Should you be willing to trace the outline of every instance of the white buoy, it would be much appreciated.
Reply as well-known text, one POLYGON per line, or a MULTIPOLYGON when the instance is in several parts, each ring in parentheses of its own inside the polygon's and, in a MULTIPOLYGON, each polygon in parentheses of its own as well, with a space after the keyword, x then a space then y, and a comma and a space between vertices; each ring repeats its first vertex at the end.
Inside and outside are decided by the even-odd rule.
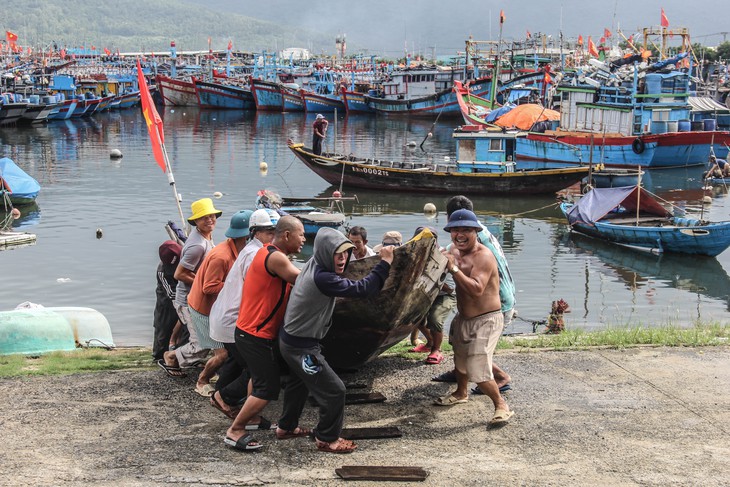
POLYGON ((430 131, 428 134, 429 139, 431 137, 433 137, 433 135, 430 131))
POLYGON ((450 162, 450 157, 448 156, 444 156, 444 162, 450 162))
POLYGON ((262 171, 266 171, 268 169, 268 165, 265 161, 261 161, 259 165, 259 169, 262 171))
POLYGON ((123 156, 122 152, 118 149, 114 149, 110 151, 110 158, 113 159, 119 159, 123 157, 123 156))
POLYGON ((173 113, 176 111, 173 109, 171 109, 170 112, 173 113))
POLYGON ((414 141, 409 141, 406 145, 409 147, 416 147, 417 143, 414 141))
POLYGON ((262 177, 266 177, 268 173, 268 170, 266 169, 261 169, 259 172, 260 176, 262 177))
POLYGON ((424 213, 434 213, 437 211, 436 207, 432 202, 431 204, 430 202, 425 204, 423 209, 424 213))
POLYGON ((702 200, 702 203, 705 204, 711 204, 712 202, 712 198, 709 196, 704 196, 702 200))
POLYGON ((213 193, 213 196, 216 198, 220 198, 224 195, 221 192, 217 191, 213 193))

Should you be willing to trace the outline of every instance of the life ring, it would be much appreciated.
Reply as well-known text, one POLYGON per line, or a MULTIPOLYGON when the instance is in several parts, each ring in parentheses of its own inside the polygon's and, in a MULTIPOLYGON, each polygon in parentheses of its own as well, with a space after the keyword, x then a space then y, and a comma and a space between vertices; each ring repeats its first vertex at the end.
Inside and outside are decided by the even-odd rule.
POLYGON ((636 138, 632 143, 632 149, 634 153, 639 154, 643 153, 645 149, 645 144, 642 139, 638 138, 636 138))

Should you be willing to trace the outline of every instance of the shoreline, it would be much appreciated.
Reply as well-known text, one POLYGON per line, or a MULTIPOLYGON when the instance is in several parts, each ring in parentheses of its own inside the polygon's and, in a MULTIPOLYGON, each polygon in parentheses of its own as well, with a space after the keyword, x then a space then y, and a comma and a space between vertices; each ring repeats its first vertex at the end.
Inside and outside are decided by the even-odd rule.
MULTIPOLYGON (((221 442, 230 421, 193 391, 195 372, 182 379, 171 379, 159 370, 146 369, 0 379, 5 392, 2 396, 4 446, 0 471, 7 485, 171 485, 343 485, 333 470, 344 465, 391 465, 423 467, 429 475, 425 482, 404 485, 483 485, 487 483, 543 485, 665 485, 669 483, 723 485, 730 465, 730 445, 726 442, 730 417, 730 346, 599 349, 545 353, 499 350, 494 358, 512 377, 513 390, 505 396, 516 414, 508 426, 494 431, 485 428, 493 409, 485 396, 471 396, 468 403, 446 408, 431 405, 434 398, 447 392, 449 385, 430 381, 431 377, 453 367, 451 354, 443 364, 434 367, 393 355, 381 357, 342 379, 369 384, 367 391, 384 393, 385 403, 346 406, 345 427, 397 426, 403 438, 358 441, 360 448, 350 456, 320 453, 307 439, 275 440, 272 432, 253 433, 265 446, 262 451, 250 454, 234 451, 221 442)), ((302 417, 303 426, 315 426, 317 409, 308 405, 302 417)), ((281 397, 263 412, 274 421, 281 410, 281 397)))

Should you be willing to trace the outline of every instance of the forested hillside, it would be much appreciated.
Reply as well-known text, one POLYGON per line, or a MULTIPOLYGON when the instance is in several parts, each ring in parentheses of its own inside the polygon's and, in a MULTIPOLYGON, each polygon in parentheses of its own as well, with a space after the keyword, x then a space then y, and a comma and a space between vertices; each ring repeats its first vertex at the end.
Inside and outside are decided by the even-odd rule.
POLYGON ((235 49, 243 51, 279 50, 288 47, 304 47, 316 52, 334 52, 334 43, 331 35, 309 32, 304 29, 257 20, 238 14, 217 12, 179 0, 124 0, 89 2, 82 0, 24 0, 11 8, 5 8, 0 19, 0 28, 19 35, 18 43, 23 46, 45 47, 55 42, 59 46, 92 46, 124 51, 154 51, 167 50, 172 40, 176 41, 179 50, 207 49, 210 36, 213 49, 225 49, 230 38, 235 49))

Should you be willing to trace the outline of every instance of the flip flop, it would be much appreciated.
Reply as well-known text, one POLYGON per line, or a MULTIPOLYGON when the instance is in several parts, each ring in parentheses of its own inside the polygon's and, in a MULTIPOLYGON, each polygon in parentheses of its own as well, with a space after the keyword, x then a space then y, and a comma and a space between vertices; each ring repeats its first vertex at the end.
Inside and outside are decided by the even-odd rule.
POLYGON ((425 344, 419 344, 413 348, 409 350, 409 353, 427 353, 431 351, 431 347, 430 347, 425 344))
POLYGON ((214 394, 210 396, 210 402, 212 406, 220 411, 230 419, 235 419, 237 416, 241 408, 239 407, 233 407, 228 410, 224 409, 221 403, 216 399, 214 394))
POLYGON ((157 360, 157 365, 163 369, 167 374, 169 376, 178 378, 182 377, 186 377, 186 373, 182 371, 179 367, 170 366, 166 364, 164 358, 157 360))
MULTIPOLYGON (((512 389, 511 385, 509 383, 504 385, 499 388, 499 392, 502 393, 506 392, 512 389)), ((481 395, 485 394, 477 387, 479 386, 476 386, 471 389, 471 393, 477 395, 481 395)))
POLYGON ((302 437, 307 437, 312 436, 312 431, 305 428, 298 427, 293 430, 289 431, 285 431, 280 434, 278 428, 276 434, 276 438, 281 440, 302 437))
POLYGON ((453 370, 442 373, 442 374, 432 377, 431 381, 439 382, 456 383, 456 376, 453 370))
POLYGON ((211 397, 214 393, 215 391, 215 387, 210 384, 203 384, 205 385, 201 386, 196 385, 195 390, 195 392, 204 397, 211 397))
POLYGON ((428 355, 426 359, 425 358, 425 363, 431 365, 436 365, 440 364, 444 361, 445 357, 439 352, 435 352, 433 353, 428 355))
POLYGON ((245 425, 244 429, 250 431, 265 430, 276 429, 277 425, 268 420, 262 416, 260 416, 260 421, 257 423, 250 423, 245 425))
POLYGON ((510 418, 514 415, 514 411, 509 411, 502 409, 497 409, 493 417, 489 422, 489 426, 502 425, 508 423, 510 418))
POLYGON ((448 393, 447 395, 437 398, 434 402, 435 405, 444 406, 451 406, 468 402, 468 398, 459 399, 452 395, 452 393, 448 393))
POLYGON ((225 444, 237 450, 249 452, 256 451, 264 446, 253 439, 252 435, 246 435, 236 440, 234 440, 226 436, 224 440, 225 444))
POLYGON ((317 448, 319 451, 331 453, 342 454, 352 453, 353 451, 357 449, 357 445, 350 440, 339 438, 339 439, 329 443, 323 442, 319 440, 316 441, 317 448), (334 445, 340 445, 338 446, 333 446, 334 445))

